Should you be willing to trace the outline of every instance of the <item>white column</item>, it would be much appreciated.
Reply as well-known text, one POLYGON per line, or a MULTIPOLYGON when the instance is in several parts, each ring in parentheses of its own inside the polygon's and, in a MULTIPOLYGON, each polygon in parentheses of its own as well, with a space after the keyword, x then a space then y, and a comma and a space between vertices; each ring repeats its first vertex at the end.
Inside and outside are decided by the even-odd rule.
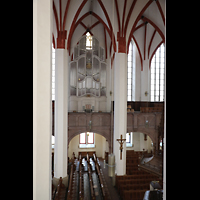
POLYGON ((62 177, 66 177, 67 175, 67 167, 68 161, 67 156, 68 134, 68 79, 68 54, 66 49, 56 49, 55 52, 55 132, 54 163, 54 176, 57 178, 62 177))
POLYGON ((106 58, 107 67, 106 82, 106 89, 107 105, 107 112, 110 112, 111 110, 111 98, 110 91, 112 91, 111 84, 112 77, 111 70, 111 65, 110 67, 111 63, 110 58, 108 58, 107 60, 106 58))
POLYGON ((147 59, 145 60, 143 60, 143 71, 141 71, 141 101, 149 101, 150 99, 150 75, 149 64, 149 60, 147 59), (148 94, 147 95, 146 97, 145 94, 146 90, 148 94))
POLYGON ((33 200, 44 199, 42 200, 47 200, 51 199, 51 144, 52 124, 51 119, 52 115, 51 88, 51 62, 52 28, 52 0, 34 0, 33 3, 33 200))
POLYGON ((114 139, 113 143, 116 165, 116 171, 117 175, 122 175, 126 174, 126 143, 125 141, 123 145, 122 160, 120 160, 120 145, 116 139, 119 139, 122 133, 123 139, 126 139, 127 121, 127 54, 123 53, 117 53, 115 54, 114 73, 114 139))
MULTIPOLYGON (((164 142, 164 146, 163 161, 163 199, 166 200, 166 59, 165 62, 165 92, 164 97, 165 95, 164 104, 164 139, 163 137, 164 142)), ((166 58, 166 54, 165 55, 165 60, 166 58)), ((166 51, 164 52, 166 53, 166 51)))

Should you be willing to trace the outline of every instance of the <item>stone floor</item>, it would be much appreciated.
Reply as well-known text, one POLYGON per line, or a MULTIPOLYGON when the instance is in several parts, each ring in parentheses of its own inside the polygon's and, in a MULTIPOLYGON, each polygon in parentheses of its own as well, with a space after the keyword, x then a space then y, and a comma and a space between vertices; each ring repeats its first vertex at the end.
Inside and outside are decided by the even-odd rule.
POLYGON ((104 160, 100 158, 99 160, 100 162, 101 168, 103 172, 104 177, 107 185, 110 197, 111 200, 121 200, 121 199, 117 190, 113 185, 112 182, 112 178, 108 176, 108 164, 105 165, 105 169, 104 166, 104 160))

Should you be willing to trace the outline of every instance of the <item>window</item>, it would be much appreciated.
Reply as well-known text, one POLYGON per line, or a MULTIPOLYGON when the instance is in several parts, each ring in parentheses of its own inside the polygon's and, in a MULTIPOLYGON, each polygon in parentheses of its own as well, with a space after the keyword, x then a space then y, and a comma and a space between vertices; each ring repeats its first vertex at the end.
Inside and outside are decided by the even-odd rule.
POLYGON ((79 148, 93 148, 95 147, 94 140, 94 133, 92 132, 84 132, 86 133, 81 133, 79 136, 79 148))
POLYGON ((164 79, 165 61, 165 48, 163 43, 157 50, 155 54, 152 59, 151 64, 151 101, 164 101, 164 79))
POLYGON ((128 81, 127 84, 127 101, 131 101, 132 99, 132 58, 133 60, 132 53, 132 41, 129 46, 128 60, 128 67, 127 74, 128 72, 127 77, 128 78, 127 81, 128 81))
POLYGON ((132 147, 133 146, 132 143, 133 140, 132 139, 133 134, 131 131, 130 133, 126 133, 126 147, 132 147))
POLYGON ((88 31, 86 34, 86 49, 92 49, 92 37, 90 33, 88 31))
POLYGON ((82 144, 86 144, 86 138, 85 133, 81 133, 80 136, 80 142, 78 143, 82 144))
POLYGON ((135 45, 133 41, 132 40, 129 46, 129 50, 127 62, 127 68, 128 66, 127 73, 127 101, 135 101, 135 45))
POLYGON ((53 46, 53 43, 52 45, 52 100, 55 100, 55 50, 53 46))

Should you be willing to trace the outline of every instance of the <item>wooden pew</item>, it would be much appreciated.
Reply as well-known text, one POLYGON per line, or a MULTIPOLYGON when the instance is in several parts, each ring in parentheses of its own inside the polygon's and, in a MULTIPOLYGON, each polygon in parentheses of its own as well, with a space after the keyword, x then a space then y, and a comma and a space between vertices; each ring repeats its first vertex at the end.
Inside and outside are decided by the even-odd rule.
POLYGON ((79 199, 82 200, 84 199, 84 189, 83 185, 82 172, 82 162, 81 155, 79 155, 79 163, 80 161, 79 166, 79 199))
POLYGON ((89 166, 89 161, 88 164, 88 171, 89 177, 90 187, 90 191, 92 200, 95 200, 96 199, 94 191, 94 187, 92 178, 91 174, 91 170, 89 166))
POLYGON ((70 177, 68 189, 67 196, 67 200, 71 200, 72 198, 72 188, 73 174, 73 165, 71 165, 70 177))
POLYGON ((87 157, 87 153, 88 154, 90 158, 91 156, 92 158, 93 154, 96 154, 96 151, 89 151, 85 152, 79 152, 78 155, 81 155, 83 157, 87 157))

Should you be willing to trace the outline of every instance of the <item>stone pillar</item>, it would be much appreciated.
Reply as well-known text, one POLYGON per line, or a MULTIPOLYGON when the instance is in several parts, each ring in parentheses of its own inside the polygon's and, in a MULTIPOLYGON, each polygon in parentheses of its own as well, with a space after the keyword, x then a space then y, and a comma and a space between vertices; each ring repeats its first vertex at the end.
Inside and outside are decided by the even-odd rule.
POLYGON ((141 101, 149 101, 150 99, 150 83, 151 85, 150 78, 149 62, 149 60, 148 59, 144 60, 143 61, 143 71, 141 71, 141 101))
POLYGON ((110 112, 111 110, 111 99, 112 95, 110 93, 112 90, 111 84, 112 78, 111 67, 110 65, 111 61, 110 61, 111 59, 109 58, 107 59, 106 60, 107 65, 106 76, 106 87, 107 85, 106 89, 107 105, 107 112, 110 112))
POLYGON ((126 174, 126 143, 125 141, 123 145, 122 160, 120 160, 120 145, 116 139, 119 139, 122 133, 123 139, 126 139, 127 123, 127 54, 125 53, 115 53, 114 73, 114 136, 113 147, 115 156, 116 166, 116 171, 117 175, 122 175, 126 174))
POLYGON ((42 200, 47 200, 51 199, 51 145, 52 123, 51 119, 52 115, 52 104, 51 97, 52 93, 51 88, 51 75, 52 77, 51 68, 52 30, 52 1, 48 0, 34 0, 33 3, 33 200, 44 199, 42 200))
POLYGON ((67 156, 68 134, 68 79, 69 81, 68 74, 68 54, 66 49, 55 49, 55 137, 54 158, 54 176, 57 178, 62 177, 66 177, 67 175, 67 171, 68 161, 67 156))
MULTIPOLYGON (((164 142, 163 147, 164 145, 163 154, 163 200, 166 200, 166 67, 165 68, 165 92, 164 97, 165 95, 164 104, 164 133, 163 144, 164 142)), ((166 62, 165 65, 166 66, 166 62)), ((165 57, 166 59, 166 56, 165 57)))

